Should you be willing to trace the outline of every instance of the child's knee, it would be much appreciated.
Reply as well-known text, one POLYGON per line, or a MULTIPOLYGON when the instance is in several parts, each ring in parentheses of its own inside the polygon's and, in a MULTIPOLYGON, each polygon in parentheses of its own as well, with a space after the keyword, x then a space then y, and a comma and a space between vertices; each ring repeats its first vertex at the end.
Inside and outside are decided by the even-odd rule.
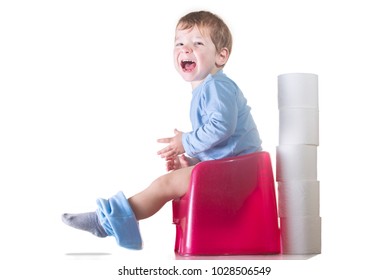
POLYGON ((158 178, 155 182, 157 185, 161 193, 169 199, 173 199, 178 198, 182 196, 186 193, 189 184, 189 180, 186 179, 184 173, 182 172, 174 171, 158 178))

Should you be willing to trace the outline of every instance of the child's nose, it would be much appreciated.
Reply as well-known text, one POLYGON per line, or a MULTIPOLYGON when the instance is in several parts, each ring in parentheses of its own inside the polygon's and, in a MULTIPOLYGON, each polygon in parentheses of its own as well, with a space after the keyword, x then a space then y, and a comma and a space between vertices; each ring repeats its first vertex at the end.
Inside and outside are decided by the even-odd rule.
POLYGON ((192 51, 192 50, 189 46, 185 45, 182 47, 182 53, 191 53, 192 51))

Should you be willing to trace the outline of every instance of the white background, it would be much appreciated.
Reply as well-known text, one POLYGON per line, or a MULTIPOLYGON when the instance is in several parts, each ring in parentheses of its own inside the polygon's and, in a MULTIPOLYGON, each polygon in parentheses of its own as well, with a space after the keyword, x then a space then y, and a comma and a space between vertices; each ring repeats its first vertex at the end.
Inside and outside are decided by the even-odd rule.
POLYGON ((387 166, 388 154, 387 111, 389 48, 387 37, 389 8, 384 1, 219 1, 78 1, 1 1, 0 8, 0 242, 3 258, 0 271, 10 279, 51 276, 57 279, 119 279, 117 269, 123 266, 208 267, 215 265, 271 266, 273 270, 268 279, 301 279, 362 276, 373 278, 387 274, 384 259, 388 249, 388 231, 387 166), (262 137, 264 149, 270 152, 274 162, 278 136, 277 75, 294 71, 319 74, 320 120, 319 176, 321 184, 322 254, 306 260, 179 261, 173 259, 174 227, 171 223, 171 204, 141 225, 145 248, 141 253, 117 248, 115 241, 109 238, 102 240, 67 227, 60 220, 60 213, 94 211, 96 197, 109 197, 122 189, 128 197, 142 189, 164 171, 164 162, 155 155, 162 146, 156 143, 157 138, 171 136, 174 128, 190 130, 188 111, 191 89, 174 70, 172 55, 175 24, 180 17, 192 10, 207 9, 221 16, 230 27, 234 37, 233 51, 224 72, 238 83, 248 100, 262 137))

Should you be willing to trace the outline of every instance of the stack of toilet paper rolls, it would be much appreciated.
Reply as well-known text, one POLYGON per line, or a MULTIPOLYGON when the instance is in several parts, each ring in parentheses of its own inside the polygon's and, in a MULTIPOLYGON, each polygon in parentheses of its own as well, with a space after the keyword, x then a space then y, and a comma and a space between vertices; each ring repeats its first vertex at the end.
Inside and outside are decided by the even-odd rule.
POLYGON ((278 200, 282 246, 282 253, 287 254, 314 254, 321 253, 321 227, 319 182, 317 176, 317 150, 319 143, 319 118, 318 95, 318 76, 314 74, 296 73, 278 75, 278 98, 279 120, 279 145, 276 151, 276 179, 278 183, 278 200))

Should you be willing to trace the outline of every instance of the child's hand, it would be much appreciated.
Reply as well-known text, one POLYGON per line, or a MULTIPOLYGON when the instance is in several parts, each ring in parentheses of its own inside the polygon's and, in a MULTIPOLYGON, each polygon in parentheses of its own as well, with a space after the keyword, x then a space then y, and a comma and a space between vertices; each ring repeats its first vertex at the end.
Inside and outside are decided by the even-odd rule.
POLYGON ((200 161, 197 159, 188 157, 183 154, 171 159, 167 160, 166 165, 167 170, 168 172, 174 170, 191 166, 196 164, 200 161))
POLYGON ((167 160, 166 163, 166 170, 167 172, 179 169, 180 167, 178 166, 179 162, 178 158, 176 156, 175 158, 167 160))
POLYGON ((184 155, 180 155, 178 156, 177 156, 172 159, 168 159, 166 162, 166 168, 168 172, 170 171, 177 170, 183 167, 185 167, 185 165, 189 166, 187 162, 185 162, 185 157, 184 155))
POLYGON ((173 159, 179 155, 184 153, 185 151, 182 142, 182 132, 176 129, 174 130, 175 136, 168 138, 163 138, 156 140, 160 143, 168 143, 169 145, 163 149, 159 151, 158 152, 157 154, 166 159, 169 160, 173 159))

